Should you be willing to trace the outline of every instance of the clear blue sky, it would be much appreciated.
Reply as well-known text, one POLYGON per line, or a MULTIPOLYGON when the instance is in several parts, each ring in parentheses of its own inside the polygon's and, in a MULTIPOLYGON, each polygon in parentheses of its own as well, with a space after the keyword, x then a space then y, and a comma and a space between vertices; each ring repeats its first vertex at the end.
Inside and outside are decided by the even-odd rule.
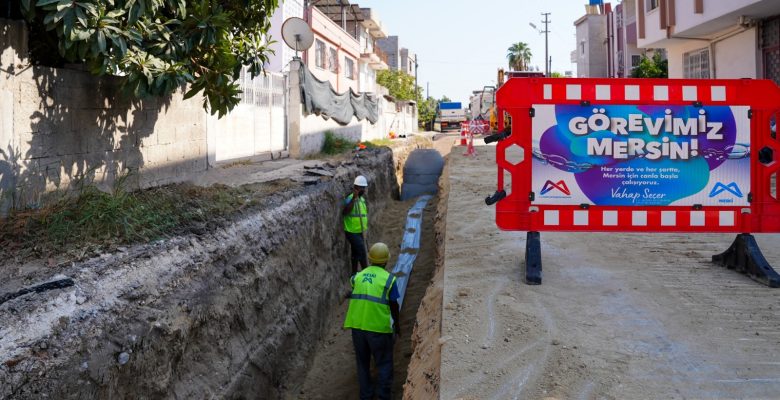
MULTIPOLYGON (((533 22, 541 31, 542 12, 550 12, 549 52, 552 59, 552 71, 562 72, 569 70, 576 72, 576 64, 570 63, 570 54, 576 45, 574 21, 584 15, 586 0, 377 0, 351 0, 351 3, 376 10, 388 35, 398 35, 400 46, 408 48, 419 56, 418 82, 425 92, 426 83, 430 83, 430 96, 437 98, 446 95, 456 101, 467 103, 472 91, 495 83, 498 67, 507 67, 506 50, 512 43, 525 42, 529 44, 533 55, 531 66, 537 66, 544 72, 544 36, 528 25, 533 22)), ((613 1, 613 6, 619 2, 613 1)))

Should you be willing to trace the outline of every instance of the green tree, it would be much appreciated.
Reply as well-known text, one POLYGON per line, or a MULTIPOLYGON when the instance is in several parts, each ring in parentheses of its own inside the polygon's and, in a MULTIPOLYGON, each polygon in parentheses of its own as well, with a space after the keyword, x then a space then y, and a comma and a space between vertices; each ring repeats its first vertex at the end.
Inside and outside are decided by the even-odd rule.
POLYGON ((662 57, 660 53, 656 52, 651 60, 644 54, 638 66, 634 68, 631 74, 632 78, 668 78, 668 61, 662 57))
POLYGON ((93 74, 119 76, 123 81, 123 87, 136 97, 169 95, 183 84, 189 84, 186 98, 202 92, 204 96, 204 108, 221 117, 240 102, 240 90, 236 82, 243 66, 247 66, 254 77, 263 72, 263 65, 272 51, 266 34, 270 27, 270 18, 278 4, 278 0, 79 0, 19 0, 37 43, 51 43, 49 53, 55 53, 66 62, 85 63, 93 74))
POLYGON ((530 48, 527 43, 519 42, 511 45, 507 50, 508 51, 507 56, 509 68, 513 70, 522 71, 527 70, 528 65, 530 62, 532 55, 530 48))
POLYGON ((452 100, 447 96, 445 95, 444 94, 439 102, 452 102, 452 100))
POLYGON ((415 91, 414 77, 400 70, 381 70, 377 72, 377 83, 387 88, 391 96, 399 100, 418 100, 419 96, 419 88, 415 91))
POLYGON ((418 102, 418 124, 422 127, 426 127, 435 117, 437 102, 435 99, 429 97, 426 99, 418 102))
POLYGON ((552 78, 560 78, 564 76, 559 72, 552 72, 551 75, 552 78))

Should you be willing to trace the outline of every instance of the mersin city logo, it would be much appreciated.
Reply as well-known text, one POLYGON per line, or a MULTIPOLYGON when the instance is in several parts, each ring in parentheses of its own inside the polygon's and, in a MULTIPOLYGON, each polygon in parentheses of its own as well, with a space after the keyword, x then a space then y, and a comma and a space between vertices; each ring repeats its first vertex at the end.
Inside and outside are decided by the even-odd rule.
POLYGON ((710 198, 717 196, 725 191, 737 197, 742 198, 743 194, 740 189, 738 185, 734 182, 732 182, 726 185, 721 182, 717 182, 714 186, 709 195, 710 198))
POLYGON ((547 180, 542 189, 540 195, 544 195, 553 190, 556 189, 561 192, 568 196, 571 194, 569 189, 566 184, 564 180, 561 180, 556 183, 550 180, 547 180))

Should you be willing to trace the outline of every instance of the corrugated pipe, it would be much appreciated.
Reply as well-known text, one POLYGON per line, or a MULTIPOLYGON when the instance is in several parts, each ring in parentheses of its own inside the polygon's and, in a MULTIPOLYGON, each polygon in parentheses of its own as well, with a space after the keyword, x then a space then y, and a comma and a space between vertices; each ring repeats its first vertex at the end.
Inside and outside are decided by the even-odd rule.
POLYGON ((396 283, 399 293, 399 307, 402 305, 414 262, 419 251, 423 210, 432 196, 430 195, 422 195, 410 209, 408 213, 400 251, 397 261, 392 271, 396 278, 396 283))

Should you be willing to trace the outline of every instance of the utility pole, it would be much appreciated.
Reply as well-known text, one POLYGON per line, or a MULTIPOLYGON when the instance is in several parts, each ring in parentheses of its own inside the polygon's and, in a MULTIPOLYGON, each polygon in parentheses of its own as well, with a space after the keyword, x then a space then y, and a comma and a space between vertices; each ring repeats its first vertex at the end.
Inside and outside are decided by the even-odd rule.
POLYGON ((549 70, 551 74, 552 72, 552 66, 551 68, 552 62, 552 57, 550 56, 548 60, 548 66, 549 66, 548 70, 549 70))
POLYGON ((415 54, 414 60, 415 74, 415 88, 414 86, 415 94, 415 101, 419 103, 420 99, 421 100, 418 96, 418 59, 417 61, 418 56, 415 54))
POLYGON ((545 58, 546 62, 545 69, 545 76, 548 77, 550 76, 550 59, 548 53, 548 33, 550 32, 547 25, 551 22, 549 19, 550 12, 540 14, 544 16, 544 20, 540 21, 545 25, 544 31, 541 32, 545 34, 545 58))
POLYGON ((426 99, 430 97, 429 92, 429 82, 426 82, 426 87, 427 85, 426 92, 426 99))

